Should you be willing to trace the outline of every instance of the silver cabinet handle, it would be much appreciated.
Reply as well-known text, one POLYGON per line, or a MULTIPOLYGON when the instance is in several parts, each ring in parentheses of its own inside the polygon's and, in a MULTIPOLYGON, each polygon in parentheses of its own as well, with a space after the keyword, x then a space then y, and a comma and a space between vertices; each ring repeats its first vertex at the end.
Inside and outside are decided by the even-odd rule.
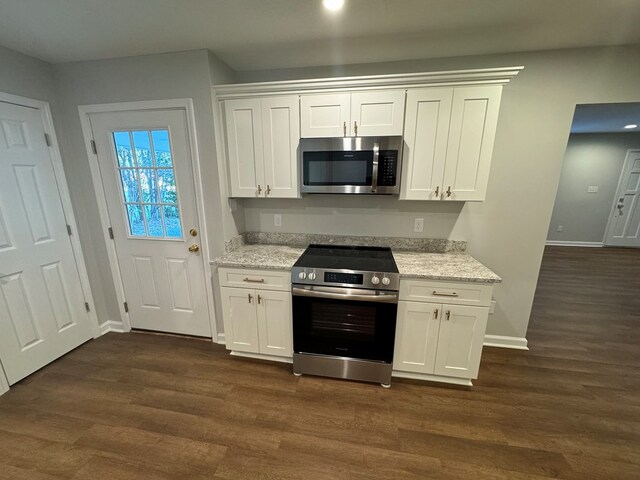
POLYGON ((434 296, 454 297, 458 297, 458 294, 455 292, 448 293, 440 292, 434 290, 432 294, 434 296))
POLYGON ((446 320, 448 321, 450 320, 451 312, 448 310, 446 313, 446 320))
POLYGON ((434 312, 434 319, 438 319, 439 311, 439 309, 435 309, 434 312))
POLYGON ((260 195, 262 191, 262 189, 260 185, 258 185, 257 191, 257 195, 260 195))
POLYGON ((358 134, 358 130, 357 121, 354 121, 354 136, 357 136, 358 134))
POLYGON ((346 122, 344 122, 343 125, 343 133, 346 138, 347 135, 347 129, 346 122))
POLYGON ((448 188, 446 192, 446 196, 449 197, 452 195, 451 186, 448 186, 448 188))
POLYGON ((253 298, 251 294, 248 294, 248 303, 252 303, 252 298, 253 298))
POLYGON ((244 278, 243 280, 244 282, 255 283, 263 283, 266 281, 263 279, 256 279, 244 278))

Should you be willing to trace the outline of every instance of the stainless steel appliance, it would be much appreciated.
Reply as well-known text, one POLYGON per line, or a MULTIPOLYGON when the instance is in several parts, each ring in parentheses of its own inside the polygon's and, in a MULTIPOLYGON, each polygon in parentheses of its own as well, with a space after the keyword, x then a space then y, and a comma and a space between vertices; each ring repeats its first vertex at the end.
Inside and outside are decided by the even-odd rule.
POLYGON ((381 383, 385 387, 390 386, 395 337, 399 279, 397 267, 390 248, 310 245, 294 265, 292 271, 293 323, 293 370, 296 375, 309 374, 381 383))
POLYGON ((381 137, 306 138, 299 141, 302 160, 302 179, 301 192, 306 193, 367 194, 394 194, 399 193, 400 170, 403 139, 399 136, 381 137))

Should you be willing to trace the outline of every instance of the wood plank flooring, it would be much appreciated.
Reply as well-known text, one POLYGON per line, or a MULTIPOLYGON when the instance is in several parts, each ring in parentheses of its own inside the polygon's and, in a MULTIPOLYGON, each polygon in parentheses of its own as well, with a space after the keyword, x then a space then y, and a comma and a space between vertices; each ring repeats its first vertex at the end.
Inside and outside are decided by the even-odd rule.
POLYGON ((290 366, 229 357, 224 348, 201 340, 144 334, 108 334, 81 347, 18 384, 0 399, 0 480, 105 479, 489 479, 640 479, 640 250, 549 247, 545 253, 529 334, 530 352, 485 348, 479 379, 472 390, 395 379, 389 391, 372 385, 290 374, 290 366))

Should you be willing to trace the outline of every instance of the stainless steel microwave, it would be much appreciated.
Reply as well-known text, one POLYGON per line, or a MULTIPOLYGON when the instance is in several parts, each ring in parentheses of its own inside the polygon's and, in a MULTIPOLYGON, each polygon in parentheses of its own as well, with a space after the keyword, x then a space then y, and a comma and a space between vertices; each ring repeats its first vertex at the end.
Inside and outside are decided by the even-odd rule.
POLYGON ((400 170, 403 140, 401 136, 381 137, 306 138, 301 140, 300 147, 302 168, 301 193, 368 194, 399 194, 400 170))

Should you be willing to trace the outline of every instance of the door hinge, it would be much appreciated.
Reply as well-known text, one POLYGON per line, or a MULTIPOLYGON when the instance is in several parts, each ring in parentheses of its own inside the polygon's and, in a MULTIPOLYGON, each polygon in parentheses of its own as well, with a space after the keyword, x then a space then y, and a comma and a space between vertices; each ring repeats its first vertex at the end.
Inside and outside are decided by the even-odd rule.
POLYGON ((96 144, 94 140, 91 140, 90 142, 91 144, 92 152, 97 155, 97 151, 96 144))
POLYGON ((90 307, 88 302, 85 302, 85 308, 87 312, 90 312, 90 307))
POLYGON ((124 309, 127 314, 129 311, 128 302, 125 301, 123 305, 124 305, 124 309))
POLYGON ((108 227, 108 231, 110 239, 114 240, 114 235, 112 227, 108 227))
POLYGON ((68 223, 66 226, 69 237, 70 236, 72 235, 72 229, 70 225, 68 223))
POLYGON ((45 141, 47 146, 52 146, 52 144, 50 136, 48 133, 44 133, 45 141))

